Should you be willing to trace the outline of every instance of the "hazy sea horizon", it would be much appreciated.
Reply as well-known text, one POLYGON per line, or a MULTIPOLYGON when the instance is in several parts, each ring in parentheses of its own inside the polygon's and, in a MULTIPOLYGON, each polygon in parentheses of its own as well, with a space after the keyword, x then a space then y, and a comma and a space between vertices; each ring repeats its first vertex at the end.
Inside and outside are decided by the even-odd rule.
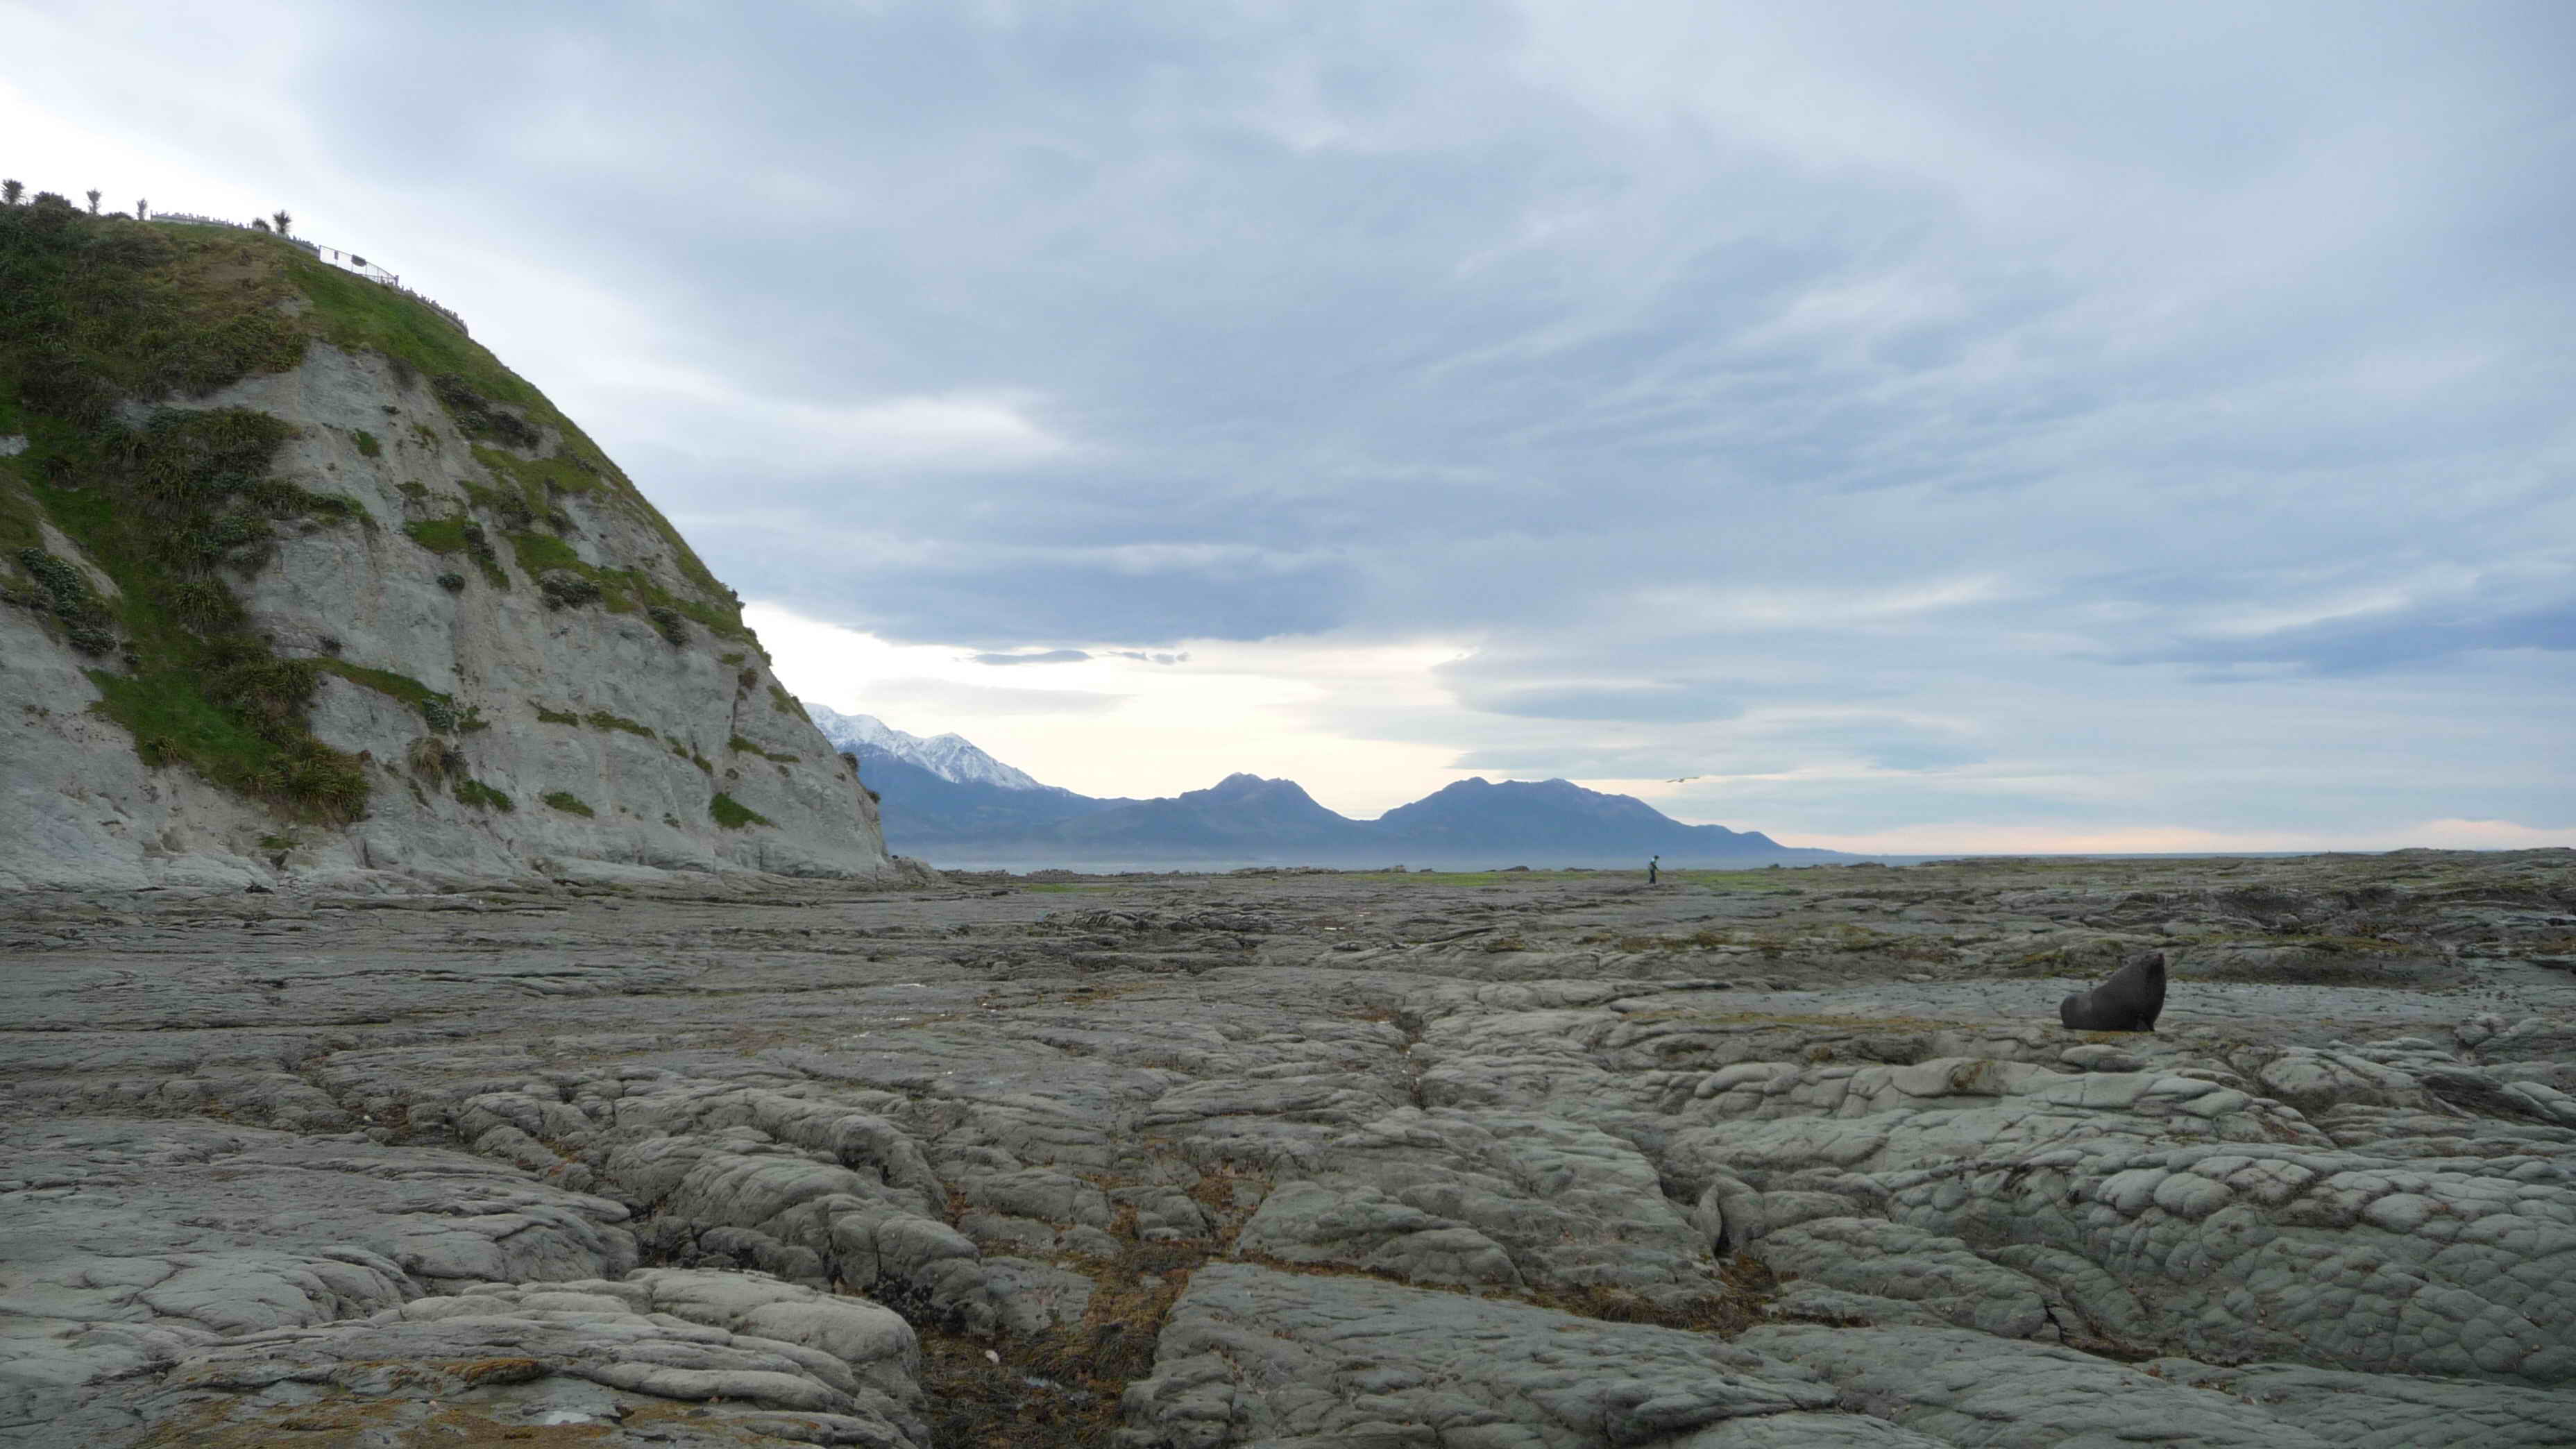
MULTIPOLYGON (((1225 857, 1186 859, 1150 858, 1081 861, 1001 855, 919 853, 891 845, 895 853, 913 856, 942 872, 1032 874, 1051 870, 1088 875, 1145 874, 1217 875, 1242 870, 1316 869, 1349 872, 1387 871, 1400 866, 1413 873, 1488 873, 1524 867, 1533 872, 1580 870, 1588 872, 1644 874, 1648 862, 1642 857, 1633 861, 1586 858, 1553 861, 1538 857, 1479 860, 1390 859, 1374 863, 1225 857)), ((2233 859, 2280 858, 2333 853, 2316 851, 2100 852, 2021 852, 1961 851, 1938 854, 1904 855, 1855 853, 1825 861, 1700 861, 1666 858, 1660 867, 1666 871, 1780 869, 1795 870, 1866 864, 1900 867, 1960 859, 2233 859)))

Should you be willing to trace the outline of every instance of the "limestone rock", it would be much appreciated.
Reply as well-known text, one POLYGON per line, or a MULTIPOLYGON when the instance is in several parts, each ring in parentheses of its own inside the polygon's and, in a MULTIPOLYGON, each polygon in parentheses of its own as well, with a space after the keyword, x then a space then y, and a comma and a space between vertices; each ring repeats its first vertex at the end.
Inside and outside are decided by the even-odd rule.
POLYGON ((2063 1348, 1996 1338, 1955 1328, 1829 1328, 1800 1325, 1756 1328, 1739 1340, 1741 1346, 1823 1373, 1846 1404, 1940 1442, 1991 1445, 2006 1449, 2055 1449, 2059 1446, 2111 1446, 2148 1440, 2225 1449, 2321 1449, 2341 1441, 2320 1437, 2297 1421, 2218 1392, 2172 1383, 2146 1371, 2063 1348))
MULTIPOLYGON (((555 876, 593 880, 723 871, 892 880, 901 876, 856 773, 779 685, 732 596, 639 490, 574 425, 472 341, 401 293, 308 264, 280 240, 80 218, 95 265, 135 267, 130 285, 190 288, 202 323, 267 345, 218 349, 194 393, 122 398, 110 417, 63 415, 0 464, 0 536, 24 542, 0 551, 0 888, 230 887, 316 877, 356 885, 555 876), (167 477, 115 463, 129 452, 202 468, 169 498, 167 477), (209 289, 204 270, 150 270, 178 253, 207 256, 229 289, 209 289), (139 511, 156 519, 149 537, 113 521, 139 511), (105 495, 108 521, 66 500, 105 495)), ((127 345, 185 352, 192 339, 156 333, 127 345)))
POLYGON ((0 897, 0 1223, 0 1443, 285 1442, 291 1432, 404 1439, 560 1431, 611 1443, 1025 1443, 1651 1446, 2198 1443, 2553 1444, 2569 1439, 2576 1258, 2576 977, 2529 959, 2576 900, 2570 856, 2536 852, 2266 861, 1962 862, 1889 871, 1749 872, 1646 894, 1592 877, 1135 877, 893 893, 825 879, 409 894, 164 892, 0 897), (2477 989, 2178 977, 2156 1034, 2072 1046, 2050 1013, 2066 986, 2032 922, 2092 918, 2119 952, 2138 923, 2221 939, 2276 896, 2313 922, 2476 954, 2477 989), (1299 953, 1366 921, 1431 951, 1299 953), (1687 890, 1758 890, 1771 910, 1702 917, 1687 890), (1698 962, 1712 940, 1760 959, 1760 977, 1698 962), (1544 950, 1453 951, 1485 927, 1544 950), (1860 921, 1926 933, 1859 950, 1860 921), (1525 954, 1573 977, 1479 968, 1525 954))
POLYGON ((1631 1289, 1697 1286, 1713 1271, 1709 1240, 1660 1190, 1654 1165, 1629 1143, 1593 1128, 1548 1118, 1407 1107, 1301 1155, 1298 1165, 1316 1177, 1280 1183, 1245 1227, 1239 1247, 1290 1262, 1341 1262, 1388 1272, 1412 1282, 1542 1285, 1596 1284, 1631 1289))
POLYGON ((1229 1263, 1195 1273, 1163 1332, 1154 1374, 1127 1390, 1125 1445, 1210 1449, 1222 1445, 1363 1440, 1545 1445, 1550 1449, 1680 1442, 1683 1435, 1732 1418, 1830 1407, 1834 1394, 1806 1373, 1700 1334, 1636 1325, 1606 1324, 1548 1310, 1343 1277, 1316 1277, 1229 1263))
POLYGON ((240 1336, 184 1355, 150 1386, 85 1406, 75 1422, 90 1425, 181 1420, 238 1438, 360 1426, 426 1439, 577 1425, 600 1431, 585 1442, 613 1444, 734 1444, 783 1441, 926 1449, 912 1332, 890 1312, 742 1275, 660 1272, 620 1282, 588 1280, 538 1285, 482 1284, 458 1295, 422 1298, 362 1320, 240 1336), (678 1404, 710 1404, 683 1418, 678 1404))

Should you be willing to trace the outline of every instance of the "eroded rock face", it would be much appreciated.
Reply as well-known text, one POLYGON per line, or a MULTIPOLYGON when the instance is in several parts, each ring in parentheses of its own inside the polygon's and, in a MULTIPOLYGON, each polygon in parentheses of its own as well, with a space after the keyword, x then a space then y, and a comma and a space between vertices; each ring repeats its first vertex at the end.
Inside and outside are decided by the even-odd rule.
POLYGON ((1563 1446, 1669 1442, 1724 1420, 1828 1407, 1835 1397, 1817 1375, 1697 1332, 1594 1320, 1527 1305, 1424 1291, 1360 1278, 1291 1276, 1251 1265, 1223 1263, 1200 1269, 1164 1327, 1154 1376, 1129 1387, 1123 1406, 1130 1420, 1150 1425, 1132 1441, 1180 1445, 1349 1440, 1421 1426, 1430 1439, 1563 1446))
POLYGON ((20 898, 0 926, 0 1083, 16 1110, 0 1147, 0 1441, 269 1443, 289 1422, 385 1436, 577 1429, 604 1443, 1642 1446, 2205 1444, 2547 1445, 2576 1440, 2576 985, 2576 868, 2565 851, 2505 855, 1759 871, 1642 882, 1585 874, 964 880, 904 895, 799 885, 494 890, 419 897, 20 898), (2178 963, 2155 1035, 2066 1031, 2055 1004, 2154 933, 2178 963))
POLYGON ((426 1441, 448 1436, 526 1437, 528 1430, 578 1426, 584 1443, 731 1444, 769 1442, 925 1447, 914 1335, 900 1317, 882 1308, 744 1274, 647 1270, 622 1279, 476 1284, 457 1294, 418 1298, 362 1318, 234 1336, 181 1351, 172 1365, 144 1384, 84 1401, 56 1425, 92 1433, 183 1423, 198 1442, 262 1442, 259 1436, 354 1428, 426 1441))
MULTIPOLYGON (((220 574, 275 657, 321 670, 304 717, 319 743, 354 759, 367 787, 363 818, 332 825, 219 789, 91 709, 134 666, 77 652, 40 614, 0 604, 0 889, 270 885, 285 879, 355 888, 543 876, 588 880, 649 879, 666 871, 917 880, 886 853, 872 802, 848 763, 778 684, 736 605, 655 509, 585 441, 531 410, 472 397, 383 355, 314 341, 295 368, 160 405, 193 412, 247 408, 293 429, 268 464, 275 482, 340 502, 339 511, 283 525, 247 577, 220 574)), ((75 540, 45 526, 43 547, 112 606, 123 596, 75 540)))

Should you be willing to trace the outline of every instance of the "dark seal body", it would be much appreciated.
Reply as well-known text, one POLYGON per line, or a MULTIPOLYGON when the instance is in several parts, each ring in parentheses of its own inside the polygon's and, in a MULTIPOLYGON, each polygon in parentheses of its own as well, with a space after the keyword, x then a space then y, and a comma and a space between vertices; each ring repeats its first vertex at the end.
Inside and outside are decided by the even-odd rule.
POLYGON ((2068 1029, 2090 1031, 2152 1032, 2164 1002, 2166 990, 2166 958, 2163 952, 2150 951, 2131 958, 2102 984, 2089 991, 2066 997, 2060 1005, 2061 1022, 2068 1029))

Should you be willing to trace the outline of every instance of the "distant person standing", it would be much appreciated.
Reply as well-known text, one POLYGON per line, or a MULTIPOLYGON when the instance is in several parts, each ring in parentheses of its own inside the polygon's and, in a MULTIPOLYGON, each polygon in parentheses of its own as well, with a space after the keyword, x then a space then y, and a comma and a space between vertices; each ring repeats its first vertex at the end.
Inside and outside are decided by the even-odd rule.
POLYGON ((1650 886, 1657 884, 1659 879, 1659 869, 1660 855, 1651 857, 1648 869, 1648 882, 1650 886))

